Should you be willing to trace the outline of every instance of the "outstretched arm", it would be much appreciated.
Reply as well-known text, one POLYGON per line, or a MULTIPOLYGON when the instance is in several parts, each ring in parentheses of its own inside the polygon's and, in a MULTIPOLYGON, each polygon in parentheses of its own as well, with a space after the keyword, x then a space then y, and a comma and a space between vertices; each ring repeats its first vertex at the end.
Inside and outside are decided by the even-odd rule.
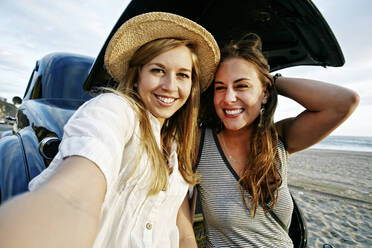
POLYGON ((101 205, 103 201, 106 189, 106 184, 105 177, 95 164, 89 160, 83 157, 73 156, 64 160, 52 177, 35 191, 26 193, 6 202, 0 209, 0 247, 38 247, 92 247, 97 231, 100 213, 101 205))
POLYGON ((279 77, 276 81, 276 86, 279 94, 289 98, 299 103, 306 109, 296 117, 285 119, 276 123, 279 135, 283 137, 286 142, 289 153, 293 153, 304 149, 316 143, 328 135, 345 120, 349 117, 359 103, 359 96, 351 90, 335 85, 313 80, 294 78, 279 77))
POLYGON ((186 193, 186 196, 182 204, 179 209, 177 219, 177 226, 179 231, 180 241, 180 248, 186 247, 189 248, 197 248, 197 246, 191 218, 191 216, 188 197, 186 193))

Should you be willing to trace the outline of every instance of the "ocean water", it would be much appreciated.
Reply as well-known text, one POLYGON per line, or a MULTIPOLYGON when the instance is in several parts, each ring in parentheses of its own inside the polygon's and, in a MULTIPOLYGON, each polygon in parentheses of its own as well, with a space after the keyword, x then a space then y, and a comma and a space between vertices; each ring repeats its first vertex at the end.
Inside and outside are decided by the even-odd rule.
POLYGON ((318 149, 340 150, 347 151, 353 151, 372 152, 372 137, 366 136, 365 137, 359 136, 328 136, 328 137, 311 147, 311 148, 318 149))

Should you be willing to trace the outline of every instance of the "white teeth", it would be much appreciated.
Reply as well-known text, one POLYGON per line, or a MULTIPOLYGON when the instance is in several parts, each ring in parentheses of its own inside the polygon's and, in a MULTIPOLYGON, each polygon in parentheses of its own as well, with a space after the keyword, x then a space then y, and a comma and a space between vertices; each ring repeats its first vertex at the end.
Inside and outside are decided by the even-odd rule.
POLYGON ((228 114, 232 115, 241 113, 243 110, 241 109, 238 109, 234 110, 225 110, 225 113, 228 114))
POLYGON ((163 102, 167 103, 171 103, 175 101, 175 98, 168 98, 160 96, 156 97, 163 102))

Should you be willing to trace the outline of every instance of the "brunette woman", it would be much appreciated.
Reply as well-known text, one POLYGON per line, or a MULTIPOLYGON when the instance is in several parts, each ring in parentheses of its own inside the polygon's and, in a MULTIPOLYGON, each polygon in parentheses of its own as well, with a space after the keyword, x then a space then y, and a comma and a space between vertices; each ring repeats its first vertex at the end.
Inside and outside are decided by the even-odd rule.
POLYGON ((273 76, 269 72, 269 66, 261 51, 261 40, 256 34, 248 34, 238 41, 229 43, 221 52, 221 61, 215 76, 214 82, 202 98, 200 117, 203 125, 200 146, 200 157, 196 168, 201 177, 199 188, 207 229, 207 247, 294 247, 287 232, 291 221, 293 205, 287 183, 287 160, 289 155, 309 147, 327 136, 349 116, 357 106, 359 99, 357 94, 346 88, 314 80, 273 76), (278 94, 290 98, 303 106, 305 110, 294 117, 274 123, 273 119, 278 94))

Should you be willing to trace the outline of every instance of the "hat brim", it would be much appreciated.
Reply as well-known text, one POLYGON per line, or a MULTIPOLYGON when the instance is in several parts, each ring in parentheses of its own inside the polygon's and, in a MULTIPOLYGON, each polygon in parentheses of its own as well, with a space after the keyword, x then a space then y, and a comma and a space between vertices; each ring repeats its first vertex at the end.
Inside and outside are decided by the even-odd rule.
POLYGON ((105 52, 104 63, 107 71, 116 81, 121 82, 128 68, 129 61, 137 49, 150 41, 162 38, 173 38, 191 40, 196 44, 195 51, 200 62, 200 87, 203 92, 211 83, 220 58, 220 52, 217 43, 212 35, 204 28, 198 24, 184 17, 169 13, 161 12, 151 12, 136 16, 124 23, 116 32, 110 41, 105 52))

